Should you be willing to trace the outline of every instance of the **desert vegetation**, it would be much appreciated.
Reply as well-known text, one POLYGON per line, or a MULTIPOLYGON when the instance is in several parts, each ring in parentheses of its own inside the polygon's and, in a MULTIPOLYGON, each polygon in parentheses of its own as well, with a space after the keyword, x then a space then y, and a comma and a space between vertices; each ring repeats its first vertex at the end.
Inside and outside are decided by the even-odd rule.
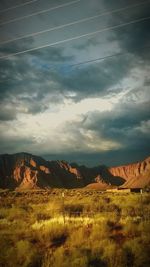
POLYGON ((17 267, 21 266, 26 267, 99 267, 146 267, 150 266, 150 257, 149 253, 150 245, 150 238, 149 234, 150 228, 150 195, 145 192, 142 196, 138 193, 109 193, 92 190, 79 189, 63 190, 54 189, 45 191, 43 190, 17 192, 5 190, 0 192, 0 266, 5 267, 17 267))

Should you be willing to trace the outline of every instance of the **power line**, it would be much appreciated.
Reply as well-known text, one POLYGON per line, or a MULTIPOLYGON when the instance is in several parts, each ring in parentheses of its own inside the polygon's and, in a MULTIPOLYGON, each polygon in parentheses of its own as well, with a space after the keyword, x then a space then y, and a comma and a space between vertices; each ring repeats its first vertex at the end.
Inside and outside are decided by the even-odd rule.
POLYGON ((19 52, 13 53, 8 55, 0 56, 0 59, 5 59, 9 58, 13 56, 24 54, 30 52, 36 51, 44 48, 56 46, 56 45, 61 44, 75 40, 79 40, 80 39, 88 36, 92 36, 102 32, 105 32, 110 30, 117 29, 133 24, 140 22, 145 21, 150 19, 150 15, 149 17, 146 17, 135 20, 125 23, 124 23, 117 25, 109 27, 103 29, 88 33, 81 35, 80 35, 70 38, 59 41, 49 44, 44 45, 37 47, 24 50, 19 52))
POLYGON ((20 40, 31 37, 39 35, 45 33, 60 29, 70 26, 85 22, 95 19, 102 16, 112 14, 120 11, 127 10, 127 9, 140 6, 150 2, 149 0, 144 2, 132 5, 127 6, 122 8, 116 9, 117 10, 106 11, 103 13, 89 17, 88 17, 78 20, 65 24, 61 25, 46 29, 46 30, 39 31, 34 33, 28 34, 21 37, 17 37, 12 39, 10 39, 6 41, 0 42, 0 45, 7 44, 11 42, 17 41, 20 40))
POLYGON ((35 12, 28 15, 27 15, 20 17, 16 18, 6 21, 5 21, 1 23, 0 22, 0 26, 3 25, 9 24, 11 23, 25 19, 38 15, 48 12, 52 11, 53 10, 68 6, 72 5, 81 1, 82 0, 77 0, 73 1, 63 4, 57 6, 42 10, 42 11, 35 12))
POLYGON ((16 9, 20 7, 24 7, 23 6, 31 4, 38 1, 39 0, 31 0, 33 1, 29 1, 22 4, 13 6, 2 10, 0 10, 0 13, 2 13, 6 12, 10 10, 16 9))
MULTIPOLYGON (((65 66, 68 67, 73 68, 81 65, 85 65, 91 63, 93 63, 109 59, 110 58, 121 56, 128 55, 132 53, 130 52, 124 52, 120 53, 117 53, 109 55, 102 57, 95 58, 90 60, 83 61, 72 64, 69 64, 65 66)), ((150 46, 150 45, 145 45, 147 46, 143 46, 136 48, 139 50, 145 48, 149 48, 150 46)), ((59 69, 57 68, 59 67, 55 66, 51 69, 59 69)), ((0 81, 0 83, 3 83, 3 81, 0 81)), ((70 70, 73 71, 73 70, 74 69, 70 70)), ((8 79, 7 80, 8 82, 8 79)))
MULTIPOLYGON (((102 57, 97 58, 89 60, 78 62, 74 64, 69 65, 69 67, 74 67, 87 64, 92 63, 98 62, 99 61, 103 61, 103 60, 115 57, 122 56, 128 54, 130 54, 130 52, 123 52, 121 53, 117 53, 110 55, 109 55, 102 57)), ((150 46, 150 45, 146 45, 148 46, 142 46, 138 48, 138 50, 144 48, 149 48, 150 46)))

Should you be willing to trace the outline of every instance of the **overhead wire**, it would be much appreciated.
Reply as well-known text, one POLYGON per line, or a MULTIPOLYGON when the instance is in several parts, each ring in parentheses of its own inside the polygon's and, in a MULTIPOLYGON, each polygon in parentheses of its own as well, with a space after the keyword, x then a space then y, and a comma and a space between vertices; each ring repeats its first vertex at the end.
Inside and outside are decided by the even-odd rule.
MULTIPOLYGON (((68 68, 73 68, 69 71, 66 72, 74 71, 76 67, 81 66, 79 65, 84 65, 88 64, 102 61, 106 60, 110 58, 121 56, 127 55, 132 53, 128 51, 126 52, 122 52, 109 55, 103 56, 105 57, 100 57, 93 59, 79 62, 72 64, 67 64, 65 67, 63 64, 63 68, 67 67, 68 68)), ((58 67, 59 66, 53 66, 48 68, 47 66, 48 69, 52 69, 54 70, 60 68, 62 68, 62 66, 58 67)), ((139 50, 145 48, 143 49, 148 48, 150 47, 150 45, 145 45, 147 46, 143 46, 136 48, 139 50)), ((1 80, 0 83, 1 83, 5 82, 1 80)), ((7 83, 8 81, 10 79, 7 79, 7 83)))
POLYGON ((75 4, 81 1, 82 0, 76 0, 74 1, 68 2, 60 5, 48 8, 40 11, 34 12, 30 14, 26 15, 16 18, 8 20, 9 21, 0 22, 0 26, 8 24, 19 21, 25 19, 30 18, 34 16, 40 15, 51 11, 54 10, 65 7, 75 4))
POLYGON ((63 28, 71 26, 85 22, 98 18, 102 16, 112 14, 125 10, 135 7, 135 8, 150 2, 150 0, 146 1, 144 1, 144 2, 131 5, 129 5, 125 7, 113 10, 107 11, 104 12, 97 15, 96 15, 89 17, 84 18, 79 20, 76 20, 72 22, 57 26, 53 27, 40 31, 29 34, 19 37, 14 38, 4 41, 0 42, 0 45, 2 45, 17 41, 27 38, 28 38, 40 35, 46 33, 56 30, 63 29, 63 28))
POLYGON ((67 43, 68 42, 81 39, 86 37, 95 35, 99 33, 104 32, 111 30, 117 29, 130 25, 135 24, 141 22, 143 22, 150 19, 150 16, 142 18, 139 19, 133 20, 132 21, 120 24, 108 27, 92 32, 80 35, 62 40, 58 41, 48 44, 32 48, 21 51, 15 53, 7 54, 9 55, 0 56, 0 59, 5 59, 18 55, 24 54, 26 53, 35 51, 49 47, 53 47, 59 44, 67 43))
MULTIPOLYGON (((122 52, 109 55, 103 56, 104 57, 99 57, 94 59, 83 61, 72 64, 67 65, 70 67, 74 67, 87 64, 92 63, 93 63, 105 60, 111 58, 115 57, 122 56, 129 54, 130 54, 132 53, 128 51, 126 52, 122 52)), ((150 45, 147 45, 143 46, 136 48, 138 50, 145 48, 149 48, 150 46, 150 45)))
POLYGON ((4 13, 8 11, 22 7, 33 3, 38 1, 40 0, 34 0, 30 1, 17 5, 10 7, 9 7, 5 9, 0 10, 0 13, 4 13))

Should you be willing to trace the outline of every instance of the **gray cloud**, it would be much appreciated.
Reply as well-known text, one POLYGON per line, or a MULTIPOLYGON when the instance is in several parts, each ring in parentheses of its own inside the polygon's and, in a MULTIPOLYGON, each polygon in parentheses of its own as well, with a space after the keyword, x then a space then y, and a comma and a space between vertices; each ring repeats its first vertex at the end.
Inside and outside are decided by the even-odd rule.
POLYGON ((76 101, 89 97, 102 96, 107 95, 109 88, 117 83, 130 72, 128 57, 119 57, 113 60, 113 62, 108 60, 102 63, 98 63, 95 65, 90 65, 78 68, 69 68, 68 62, 73 60, 73 56, 65 55, 63 48, 55 48, 51 49, 47 49, 43 51, 37 51, 33 53, 29 53, 29 55, 19 56, 13 59, 2 61, 0 66, 1 86, 0 95, 2 99, 9 102, 16 99, 16 105, 21 105, 26 106, 25 113, 36 113, 41 112, 48 108, 48 103, 44 103, 47 96, 50 103, 60 103, 65 97, 68 98, 69 96, 68 92, 73 92, 75 93, 74 97, 69 97, 76 101))
POLYGON ((32 150, 30 148, 33 144, 31 140, 23 138, 19 137, 21 138, 15 138, 17 139, 11 138, 2 138, 1 136, 0 143, 0 152, 1 154, 10 153, 19 153, 21 151, 31 153, 32 153, 32 150), (21 150, 20 149, 21 147, 21 150))
MULTIPOLYGON (((0 118, 2 125, 5 125, 4 129, 9 132, 11 128, 11 120, 17 120, 19 115, 23 113, 29 115, 43 113, 48 109, 54 110, 68 98, 75 102, 91 97, 109 98, 117 96, 122 91, 126 91, 130 88, 129 92, 125 98, 121 99, 121 103, 117 104, 113 112, 103 112, 99 113, 93 112, 86 114, 82 122, 68 122, 63 130, 70 133, 64 154, 58 156, 75 159, 82 158, 91 165, 97 160, 106 160, 109 164, 113 163, 112 158, 116 157, 118 163, 120 158, 126 162, 129 158, 137 159, 148 154, 149 149, 149 106, 150 104, 148 95, 150 82, 148 69, 150 57, 150 49, 145 47, 150 45, 150 21, 147 21, 99 34, 93 38, 83 39, 71 43, 67 43, 63 45, 34 51, 5 60, 0 60, 0 100, 1 98, 0 118), (81 131, 92 130, 95 134, 107 140, 118 141, 122 144, 122 148, 116 150, 111 149, 107 152, 103 152, 87 155, 84 150, 87 144, 87 141, 81 131), (74 63, 98 57, 110 55, 119 52, 124 53, 128 52, 130 53, 92 64, 75 67, 70 66, 74 63), (80 150, 80 144, 79 139, 82 139, 83 152, 77 152, 71 153, 71 144, 74 144, 74 151, 80 150), (141 92, 146 95, 141 99, 141 92), (93 161, 89 158, 93 156, 93 161), (68 157, 66 154, 68 150, 68 157)), ((31 20, 9 25, 1 28, 3 39, 44 29, 49 25, 53 26, 82 18, 84 13, 88 17, 104 11, 115 9, 129 5, 132 1, 103 1, 93 0, 91 1, 83 1, 78 5, 49 14, 38 17, 31 20)), ((143 17, 149 16, 149 4, 140 7, 127 10, 116 14, 103 17, 88 24, 84 24, 68 28, 64 31, 58 31, 52 34, 39 36, 38 38, 30 38, 14 43, 8 45, 0 46, 0 54, 5 55, 49 43, 56 39, 63 39, 97 29, 119 24, 143 17)), ((2 129, 0 147, 3 152, 19 152, 19 149, 26 150, 26 147, 34 149, 36 141, 18 136, 11 138, 9 134, 7 137, 2 129)), ((27 13, 34 11, 34 5, 23 10, 17 10, 12 15, 12 17, 27 13)), ((48 0, 38 3, 37 10, 43 9, 50 6, 48 0)), ((5 9, 9 4, 1 0, 0 6, 5 9)), ((59 4, 62 1, 52 1, 51 5, 59 4)), ((14 5, 15 1, 9 1, 10 5, 14 5)), ((131 4, 138 3, 135 0, 131 4)), ((38 153, 42 153, 42 149, 38 153)))
POLYGON ((2 106, 0 108, 0 121, 10 121, 16 119, 16 112, 14 108, 6 108, 2 106))
POLYGON ((108 112, 99 113, 97 112, 89 114, 84 122, 83 127, 88 130, 91 129, 98 133, 102 136, 109 139, 115 141, 119 141, 123 145, 124 149, 135 149, 133 150, 145 149, 145 151, 150 151, 149 141, 150 141, 149 132, 150 134, 150 124, 149 126, 150 118, 150 101, 149 101, 138 104, 129 103, 117 105, 114 111, 108 112))
MULTIPOLYGON (((147 21, 140 22, 126 26, 126 27, 120 29, 114 30, 114 37, 110 36, 110 41, 115 40, 113 39, 117 40, 122 50, 122 51, 126 51, 129 52, 137 57, 139 57, 146 61, 150 59, 149 49, 150 43, 150 34, 149 30, 150 26, 150 20, 145 20, 147 21), (148 46, 147 48, 145 47, 148 46)), ((144 5, 126 10, 126 11, 121 12, 116 16, 115 14, 111 16, 110 17, 110 23, 115 25, 147 17, 149 17, 150 15, 149 9, 150 5, 149 3, 145 3, 144 5)), ((108 1, 103 4, 108 8, 114 8, 120 6, 120 4, 123 6, 131 5, 131 1, 126 1, 125 5, 123 0, 115 3, 108 1)), ((137 1, 132 1, 132 4, 137 4, 137 1)))
POLYGON ((55 154, 42 154, 40 155, 49 160, 56 160, 60 159, 65 160, 71 163, 73 162, 77 163, 81 165, 92 166, 104 165, 111 166, 116 166, 124 164, 130 164, 140 160, 142 160, 149 156, 149 151, 144 151, 146 150, 142 148, 139 150, 134 149, 130 148, 132 149, 127 148, 129 149, 110 150, 109 153, 106 151, 95 153, 80 153, 73 153, 75 152, 64 154, 65 153, 55 154))
MULTIPOLYGON (((26 54, 22 56, 14 57, 13 59, 1 60, 0 63, 0 75, 1 79, 0 88, 0 98, 2 103, 11 103, 11 107, 14 111, 12 109, 12 114, 16 115, 16 106, 20 107, 22 105, 24 108, 24 113, 38 113, 43 111, 48 108, 48 103, 54 104, 59 103, 63 100, 63 96, 57 92, 60 92, 59 88, 59 84, 55 76, 56 76, 55 71, 54 72, 56 62, 61 64, 68 61, 72 59, 72 56, 65 56, 63 53, 63 48, 53 48, 47 50, 26 54)), ((3 119, 7 118, 6 114, 9 113, 5 109, 5 105, 3 105, 3 119)), ((9 119, 13 119, 16 117, 10 114, 9 119)), ((6 54, 10 51, 6 48, 6 54)), ((23 111, 23 109, 19 111, 23 111)))

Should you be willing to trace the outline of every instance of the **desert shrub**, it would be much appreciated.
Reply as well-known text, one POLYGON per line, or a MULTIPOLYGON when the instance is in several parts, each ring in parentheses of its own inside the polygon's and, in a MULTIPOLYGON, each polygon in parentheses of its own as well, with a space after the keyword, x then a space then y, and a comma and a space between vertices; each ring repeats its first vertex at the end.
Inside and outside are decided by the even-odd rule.
POLYGON ((102 258, 107 264, 107 266, 112 267, 124 267, 123 262, 122 256, 122 252, 121 250, 116 243, 108 239, 104 240, 101 244, 101 246, 104 246, 104 250, 102 258))
POLYGON ((6 237, 1 231, 0 240, 0 266, 7 266, 6 260, 9 253, 8 254, 9 249, 13 246, 13 242, 11 240, 8 236, 6 237))
POLYGON ((22 219, 20 220, 26 220, 28 216, 28 213, 24 210, 20 208, 18 208, 14 206, 10 209, 9 208, 8 220, 11 221, 22 219))
POLYGON ((106 267, 108 266, 106 262, 103 258, 103 253, 101 249, 93 250, 92 248, 91 250, 87 250, 87 254, 88 262, 87 266, 90 267, 97 267, 101 266, 102 267, 106 267))
POLYGON ((61 247, 54 251, 53 255, 49 254, 49 256, 46 255, 46 256, 43 261, 42 267, 55 267, 53 266, 62 267, 99 267, 99 266, 103 267, 107 267, 107 266, 104 260, 101 259, 101 255, 94 253, 92 253, 91 249, 86 249, 82 247, 78 248, 70 248, 66 249, 63 247, 61 247))
POLYGON ((40 243, 44 246, 42 247, 51 247, 56 246, 56 247, 60 246, 65 243, 65 242, 68 237, 68 230, 67 226, 59 224, 52 224, 41 228, 33 231, 32 235, 32 239, 36 240, 36 242, 40 243))
POLYGON ((26 240, 19 240, 14 246, 10 240, 8 245, 6 246, 3 241, 3 244, 5 248, 6 249, 1 250, 1 254, 2 253, 0 257, 0 266, 15 267, 23 266, 24 267, 37 267, 41 265, 37 264, 40 262, 40 259, 35 248, 26 240))
MULTIPOLYGON (((87 257, 86 253, 83 251, 81 250, 83 249, 72 249, 70 256, 71 256, 71 261, 67 262, 72 264, 69 266, 74 267, 86 267, 87 265, 88 260, 87 257)), ((65 266, 67 267, 67 265, 65 266)))
POLYGON ((146 221, 141 221, 138 227, 139 231, 141 231, 142 235, 143 238, 145 235, 150 242, 150 237, 149 233, 150 229, 150 220, 146 221))
POLYGON ((130 238, 137 237, 141 235, 141 232, 137 223, 133 223, 135 222, 131 219, 127 220, 124 226, 123 233, 124 233, 126 237, 130 238))
POLYGON ((33 212, 33 208, 28 204, 22 203, 24 204, 18 205, 19 208, 29 213, 33 212))
POLYGON ((127 267, 131 267, 134 266, 135 256, 130 247, 126 246, 125 246, 123 250, 124 261, 124 265, 127 267))
POLYGON ((8 217, 9 213, 9 210, 5 208, 0 208, 0 219, 4 219, 8 217))
POLYGON ((106 196, 104 198, 103 196, 103 201, 108 204, 109 203, 111 202, 111 198, 106 196))
POLYGON ((82 243, 84 243, 84 235, 83 228, 81 227, 79 227, 75 229, 74 230, 69 236, 68 241, 69 247, 75 246, 77 247, 81 246, 82 243))
POLYGON ((143 238, 135 238, 131 240, 126 242, 123 248, 123 249, 127 254, 127 258, 128 266, 141 267, 148 267, 150 263, 149 246, 146 246, 142 239, 143 238))
POLYGON ((75 204, 65 204, 64 207, 64 211, 70 215, 71 217, 71 215, 75 216, 76 214, 76 216, 81 214, 83 212, 83 208, 84 208, 83 204, 77 204, 79 203, 75 204))
POLYGON ((33 210, 30 214, 30 220, 32 220, 32 224, 36 222, 37 220, 37 222, 49 220, 56 216, 60 213, 60 210, 58 208, 58 203, 55 203, 55 205, 52 201, 52 203, 47 202, 46 204, 41 203, 39 204, 31 204, 33 210))
POLYGON ((0 259, 0 266, 5 267, 17 267, 21 266, 26 267, 95 267, 145 267, 149 266, 149 250, 150 239, 149 234, 150 224, 146 215, 150 211, 148 194, 142 194, 143 202, 141 207, 141 196, 138 194, 119 195, 111 194, 100 194, 99 192, 87 190, 65 190, 65 198, 66 220, 64 225, 62 213, 62 190, 53 190, 54 194, 45 192, 27 192, 16 195, 9 193, 0 199, 0 259), (71 213, 81 215, 75 218, 66 216, 71 213), (144 215, 144 218, 140 216, 141 208, 144 215))
POLYGON ((149 205, 150 203, 150 194, 145 194, 144 197, 142 197, 141 201, 143 205, 149 205))
POLYGON ((99 266, 103 267, 107 267, 108 266, 105 260, 100 259, 100 257, 92 256, 88 261, 88 266, 91 267, 99 267, 99 266))
POLYGON ((121 209, 118 205, 114 204, 109 204, 107 207, 107 211, 110 212, 115 212, 119 214, 121 213, 121 209))
POLYGON ((37 255, 35 254, 38 252, 36 252, 34 247, 32 246, 31 245, 27 240, 21 240, 17 242, 16 247, 17 257, 17 261, 18 265, 25 267, 30 265, 37 260, 36 259, 37 255))
POLYGON ((37 213, 36 216, 37 221, 46 220, 48 220, 52 218, 53 217, 49 214, 42 212, 44 213, 40 212, 42 213, 37 213))
POLYGON ((114 231, 113 230, 117 231, 122 230, 123 227, 122 224, 116 222, 112 220, 109 220, 108 218, 107 222, 107 226, 108 226, 110 231, 114 231))
POLYGON ((128 216, 133 217, 137 216, 138 215, 137 211, 134 207, 130 206, 127 208, 127 212, 128 216))
POLYGON ((95 204, 94 211, 97 212, 104 212, 106 210, 106 206, 102 201, 101 203, 99 202, 95 204))
POLYGON ((97 224, 93 224, 92 232, 91 233, 91 237, 90 237, 93 242, 97 241, 95 240, 99 241, 103 240, 103 239, 108 237, 109 229, 108 225, 107 225, 106 221, 101 221, 97 224))
POLYGON ((81 248, 81 250, 74 248, 65 249, 64 247, 61 247, 59 248, 51 254, 51 252, 50 252, 46 254, 42 263, 42 267, 69 267, 87 267, 88 265, 88 261, 86 253, 83 252, 81 248))
POLYGON ((114 194, 112 198, 112 203, 113 203, 118 206, 124 211, 128 210, 128 209, 130 210, 131 208, 131 214, 132 212, 132 208, 134 208, 134 212, 136 213, 137 209, 138 211, 141 204, 141 197, 140 195, 136 193, 136 194, 120 195, 118 195, 118 196, 114 194))

